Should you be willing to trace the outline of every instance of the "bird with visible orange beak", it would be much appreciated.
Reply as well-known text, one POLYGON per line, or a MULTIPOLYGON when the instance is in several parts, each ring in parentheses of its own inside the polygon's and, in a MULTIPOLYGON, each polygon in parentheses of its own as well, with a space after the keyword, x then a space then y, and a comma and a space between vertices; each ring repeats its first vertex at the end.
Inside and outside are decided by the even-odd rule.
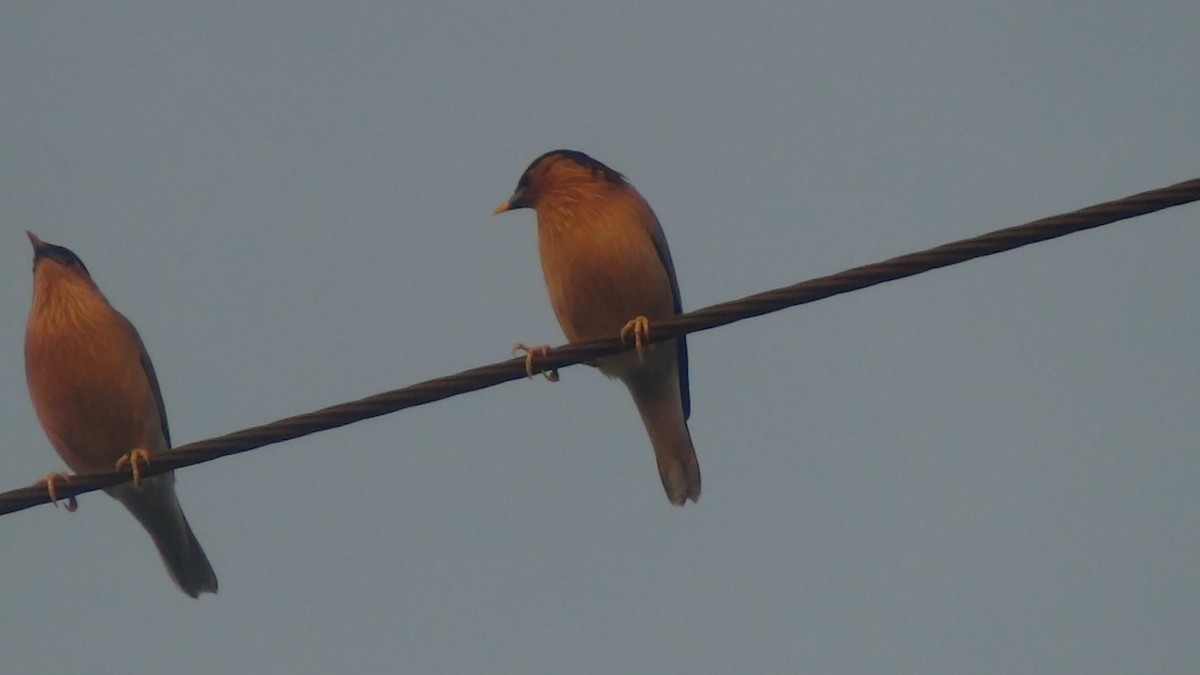
MULTIPOLYGON (((698 500, 701 490, 700 470, 686 421, 690 412, 687 351, 685 337, 643 346, 651 322, 681 313, 680 294, 672 260, 662 228, 648 203, 621 174, 580 151, 559 149, 537 157, 523 173, 512 196, 495 210, 495 214, 528 207, 536 212, 540 259, 553 310, 568 340, 573 343, 606 337, 634 335, 638 350, 600 358, 596 364, 604 375, 620 379, 627 387, 642 418, 655 453, 662 484, 672 505, 698 500)), ((518 347, 529 352, 529 364, 538 348, 518 347)))
MULTIPOLYGON (((171 447, 167 418, 154 368, 135 327, 109 304, 82 262, 70 249, 46 243, 27 231, 34 250, 33 301, 28 320, 25 347, 27 381, 35 412, 53 447, 74 472, 106 469, 131 463, 135 481, 105 489, 108 494, 121 502, 150 534, 172 579, 188 596, 217 592, 217 578, 177 501, 173 472, 140 479, 140 466, 171 447)), ((54 498, 54 478, 46 481, 54 498)))

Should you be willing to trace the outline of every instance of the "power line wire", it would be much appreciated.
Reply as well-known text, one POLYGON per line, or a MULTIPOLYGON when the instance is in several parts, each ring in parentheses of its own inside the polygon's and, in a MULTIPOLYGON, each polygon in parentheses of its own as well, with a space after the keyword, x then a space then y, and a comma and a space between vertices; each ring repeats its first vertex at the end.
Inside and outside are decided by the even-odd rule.
MULTIPOLYGON (((701 331, 962 262, 1200 200, 1200 178, 989 233, 734 300, 653 323, 648 341, 659 342, 687 333, 701 331)), ((145 477, 316 433, 526 377, 525 358, 515 358, 239 431, 177 447, 169 453, 155 456, 151 465, 140 472, 145 477)), ((537 359, 538 366, 553 370, 631 348, 614 337, 557 347, 537 359)), ((77 474, 56 486, 60 500, 132 480, 131 471, 127 468, 77 474)), ((37 485, 0 493, 0 516, 50 502, 45 486, 37 485)))

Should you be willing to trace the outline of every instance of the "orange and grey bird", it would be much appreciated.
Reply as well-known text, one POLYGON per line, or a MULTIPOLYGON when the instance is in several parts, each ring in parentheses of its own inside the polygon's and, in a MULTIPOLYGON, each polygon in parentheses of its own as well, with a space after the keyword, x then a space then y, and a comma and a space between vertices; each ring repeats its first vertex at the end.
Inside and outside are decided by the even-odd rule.
POLYGON ((27 325, 25 356, 27 382, 35 412, 52 445, 73 472, 100 470, 131 463, 136 481, 105 489, 108 494, 121 502, 150 534, 172 579, 190 596, 217 591, 217 578, 179 505, 172 472, 139 479, 138 465, 171 448, 167 418, 155 371, 135 326, 109 304, 80 259, 69 249, 44 242, 31 233, 27 234, 34 248, 33 299, 27 325))
POLYGON ((602 373, 625 382, 648 432, 668 499, 677 506, 698 499, 701 491, 700 470, 686 421, 690 412, 687 351, 685 337, 642 347, 650 322, 682 313, 680 295, 674 267, 663 231, 649 204, 621 174, 580 151, 559 149, 537 157, 523 173, 512 196, 495 210, 496 214, 520 208, 532 208, 536 214, 540 258, 551 304, 568 341, 575 342, 634 333, 639 350, 601 358, 596 363, 602 373))

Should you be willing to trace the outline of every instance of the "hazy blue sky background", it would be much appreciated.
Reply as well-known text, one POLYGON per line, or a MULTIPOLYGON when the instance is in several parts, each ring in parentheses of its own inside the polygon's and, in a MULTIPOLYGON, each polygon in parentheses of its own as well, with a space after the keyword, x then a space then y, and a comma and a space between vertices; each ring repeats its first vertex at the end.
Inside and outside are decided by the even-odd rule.
MULTIPOLYGON (((146 535, 114 500, 89 494, 73 516, 46 506, 0 519, 0 670, 6 673, 1113 673, 1196 673, 1200 667, 1200 210, 1193 205, 691 337, 693 431, 705 481, 700 504, 671 509, 661 490, 646 436, 623 387, 584 367, 564 371, 562 383, 520 382, 179 472, 180 499, 220 577, 221 594, 193 602, 172 587, 146 535)), ((531 158, 554 147, 581 148, 626 174, 654 205, 671 243, 686 308, 694 308, 1200 175, 1200 3, 1179 1, 580 3, 576 2, 284 3, 0 3, 0 489, 20 487, 60 465, 29 407, 21 359, 31 256, 23 229, 76 250, 115 305, 138 325, 159 370, 175 442, 180 444, 508 357, 513 341, 562 343, 542 285, 531 212, 491 218, 531 158)))

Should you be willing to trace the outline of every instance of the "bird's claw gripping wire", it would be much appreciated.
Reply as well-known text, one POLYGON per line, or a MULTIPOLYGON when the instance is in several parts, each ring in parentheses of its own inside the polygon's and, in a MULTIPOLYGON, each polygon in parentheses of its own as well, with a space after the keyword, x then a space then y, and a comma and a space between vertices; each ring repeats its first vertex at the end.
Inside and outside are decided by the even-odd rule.
MULTIPOLYGON (((34 485, 44 484, 52 504, 57 508, 58 504, 57 483, 70 483, 70 475, 60 472, 54 472, 41 477, 34 485)), ((68 512, 75 512, 78 507, 76 496, 67 497, 67 502, 65 508, 68 512)))
POLYGON ((150 456, 149 452, 142 448, 138 448, 120 457, 116 463, 116 471, 122 469, 126 464, 130 465, 133 479, 132 483, 135 490, 140 492, 142 490, 141 481, 141 465, 145 465, 148 468, 150 464, 150 456))
MULTIPOLYGON (((543 359, 548 359, 548 354, 550 346, 546 344, 531 346, 519 342, 514 345, 513 350, 514 356, 524 352, 527 376, 532 380, 534 372, 534 355, 540 353, 543 359)), ((538 369, 546 380, 552 382, 559 382, 558 368, 545 369, 538 369)))
POLYGON ((635 349, 639 362, 644 361, 645 344, 647 344, 650 326, 648 318, 644 316, 640 315, 625 324, 620 333, 621 342, 626 344, 628 336, 632 333, 634 339, 635 349))

